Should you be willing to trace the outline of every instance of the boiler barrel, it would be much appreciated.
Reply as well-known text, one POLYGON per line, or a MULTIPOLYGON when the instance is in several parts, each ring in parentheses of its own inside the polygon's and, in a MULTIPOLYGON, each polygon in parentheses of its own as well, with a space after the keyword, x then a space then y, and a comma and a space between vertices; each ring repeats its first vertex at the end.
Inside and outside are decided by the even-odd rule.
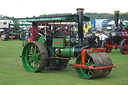
POLYGON ((56 54, 61 57, 66 57, 71 58, 69 57, 74 57, 74 48, 71 48, 59 49, 56 48, 55 51, 56 54))

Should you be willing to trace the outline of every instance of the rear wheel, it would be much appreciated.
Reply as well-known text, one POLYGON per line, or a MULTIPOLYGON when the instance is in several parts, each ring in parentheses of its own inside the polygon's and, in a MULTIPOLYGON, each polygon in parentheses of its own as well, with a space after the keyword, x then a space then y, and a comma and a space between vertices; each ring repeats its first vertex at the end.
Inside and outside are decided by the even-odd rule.
MULTIPOLYGON (((109 66, 112 65, 112 62, 110 58, 106 53, 102 52, 100 53, 88 53, 86 56, 86 65, 88 66, 92 66, 96 68, 97 67, 109 66)), ((90 69, 76 68, 76 70, 79 76, 83 78, 89 79, 93 78, 106 76, 110 73, 112 68, 102 69, 98 70, 90 69)), ((82 64, 81 55, 77 58, 76 63, 78 64, 82 64)))
POLYGON ((21 32, 19 36, 21 40, 25 40, 26 34, 29 32, 21 32))
POLYGON ((9 39, 9 35, 7 34, 5 34, 1 36, 1 39, 4 41, 8 41, 9 39))
POLYGON ((47 49, 42 43, 38 42, 30 42, 28 43, 27 43, 23 49, 22 56, 22 61, 25 68, 27 70, 31 72, 39 72, 45 69, 46 66, 48 61, 47 61, 46 57, 47 59, 48 55, 47 49))
POLYGON ((112 44, 112 40, 108 39, 105 39, 102 43, 102 48, 104 48, 106 53, 110 53, 112 51, 112 47, 111 47, 113 43, 112 44))
POLYGON ((120 44, 120 52, 123 54, 128 54, 128 39, 123 39, 120 44))

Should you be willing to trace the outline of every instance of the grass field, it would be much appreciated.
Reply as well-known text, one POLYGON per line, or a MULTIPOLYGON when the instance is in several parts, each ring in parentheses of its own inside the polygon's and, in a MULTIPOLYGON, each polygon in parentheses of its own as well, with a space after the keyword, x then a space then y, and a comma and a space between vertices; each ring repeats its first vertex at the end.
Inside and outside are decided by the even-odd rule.
MULTIPOLYGON (((110 55, 114 65, 116 65, 116 66, 108 76, 102 78, 90 79, 92 80, 81 79, 77 74, 75 70, 75 69, 70 66, 69 65, 66 69, 60 70, 51 70, 47 68, 42 72, 38 73, 34 73, 28 72, 24 69, 20 56, 22 51, 22 42, 18 40, 1 41, 0 39, 0 85, 128 85, 128 55, 122 55, 119 50, 112 49, 114 50, 110 53, 108 54, 110 55)), ((72 63, 72 65, 75 61, 75 59, 71 59, 69 63, 72 63)))

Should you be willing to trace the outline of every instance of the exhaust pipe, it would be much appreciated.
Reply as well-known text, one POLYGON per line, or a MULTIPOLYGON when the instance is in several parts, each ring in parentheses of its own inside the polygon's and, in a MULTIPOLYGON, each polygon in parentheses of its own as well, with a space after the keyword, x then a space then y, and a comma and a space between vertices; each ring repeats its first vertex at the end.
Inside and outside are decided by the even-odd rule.
POLYGON ((83 13, 84 9, 82 8, 77 8, 76 11, 77 9, 78 21, 78 46, 82 46, 83 36, 83 13))
POLYGON ((119 15, 119 11, 114 11, 115 13, 115 25, 118 29, 118 25, 119 15))

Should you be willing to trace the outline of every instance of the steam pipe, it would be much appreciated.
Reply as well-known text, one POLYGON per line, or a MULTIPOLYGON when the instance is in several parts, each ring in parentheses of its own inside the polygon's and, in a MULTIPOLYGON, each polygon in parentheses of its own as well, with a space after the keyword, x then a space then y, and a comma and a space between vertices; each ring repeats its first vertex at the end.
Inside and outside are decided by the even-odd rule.
POLYGON ((119 17, 119 11, 114 11, 115 13, 115 23, 116 27, 118 27, 118 23, 119 17))
POLYGON ((83 34, 83 13, 84 9, 82 8, 77 8, 76 11, 77 9, 78 21, 78 43, 79 41, 78 46, 82 46, 83 34))

